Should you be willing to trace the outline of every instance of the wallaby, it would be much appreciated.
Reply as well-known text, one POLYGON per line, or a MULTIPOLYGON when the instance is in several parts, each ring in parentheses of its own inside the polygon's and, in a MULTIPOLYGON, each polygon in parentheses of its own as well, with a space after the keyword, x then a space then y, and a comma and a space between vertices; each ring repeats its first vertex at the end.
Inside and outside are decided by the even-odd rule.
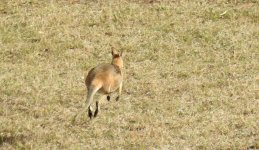
POLYGON ((93 68, 89 71, 87 76, 85 80, 85 84, 87 88, 86 108, 88 109, 88 115, 92 120, 92 117, 96 117, 100 109, 99 102, 97 99, 96 104, 96 109, 94 113, 94 114, 91 106, 93 102, 93 98, 94 96, 97 92, 102 94, 102 95, 107 97, 107 100, 110 100, 110 94, 116 91, 117 90, 119 90, 119 94, 116 100, 118 100, 121 95, 122 90, 123 74, 123 68, 122 51, 119 55, 112 47, 111 55, 112 53, 112 62, 109 64, 101 64, 93 68))

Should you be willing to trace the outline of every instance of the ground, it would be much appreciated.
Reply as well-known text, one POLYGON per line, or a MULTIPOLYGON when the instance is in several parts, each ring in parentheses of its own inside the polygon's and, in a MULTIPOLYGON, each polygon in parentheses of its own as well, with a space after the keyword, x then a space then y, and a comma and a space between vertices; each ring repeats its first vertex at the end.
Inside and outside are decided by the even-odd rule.
POLYGON ((55 1, 25 0, 0 1, 0 149, 249 149, 259 149, 259 110, 259 78, 258 74, 259 26, 259 2, 255 0, 223 0, 207 1, 171 0, 66 0, 55 1), (71 121, 74 115, 84 108, 85 104, 86 90, 84 83, 84 78, 87 71, 98 64, 111 62, 111 56, 110 51, 112 46, 119 51, 124 50, 125 77, 121 101, 115 101, 116 93, 111 97, 111 101, 103 100, 101 106, 101 111, 96 119, 90 120, 85 113, 77 118, 75 122, 71 121))

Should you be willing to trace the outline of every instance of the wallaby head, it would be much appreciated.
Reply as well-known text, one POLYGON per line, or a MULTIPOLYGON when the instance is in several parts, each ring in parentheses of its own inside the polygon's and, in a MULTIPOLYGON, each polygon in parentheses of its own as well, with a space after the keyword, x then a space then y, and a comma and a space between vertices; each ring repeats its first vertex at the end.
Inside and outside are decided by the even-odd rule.
POLYGON ((118 66, 121 70, 123 67, 123 65, 122 54, 123 53, 122 50, 120 54, 115 51, 113 47, 112 49, 112 53, 111 51, 112 57, 112 64, 118 66))

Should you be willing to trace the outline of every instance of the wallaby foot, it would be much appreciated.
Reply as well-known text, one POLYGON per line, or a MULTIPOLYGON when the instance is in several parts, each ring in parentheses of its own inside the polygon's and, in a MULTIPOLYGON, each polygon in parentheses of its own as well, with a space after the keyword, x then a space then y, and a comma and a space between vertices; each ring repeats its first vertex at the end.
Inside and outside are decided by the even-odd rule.
POLYGON ((110 95, 108 95, 107 98, 108 101, 110 101, 110 95))
POLYGON ((93 116, 93 114, 91 108, 89 106, 88 111, 88 115, 91 120, 93 116))
POLYGON ((98 106, 99 102, 97 100, 96 102, 96 109, 94 113, 94 117, 96 117, 99 111, 99 104, 98 106))

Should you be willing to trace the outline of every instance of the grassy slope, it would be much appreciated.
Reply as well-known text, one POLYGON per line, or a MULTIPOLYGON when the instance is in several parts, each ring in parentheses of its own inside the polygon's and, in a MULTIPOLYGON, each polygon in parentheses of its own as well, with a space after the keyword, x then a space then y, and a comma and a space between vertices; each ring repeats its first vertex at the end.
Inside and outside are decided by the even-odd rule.
POLYGON ((69 1, 49 2, 33 0, 0 1, 0 143, 0 148, 24 148, 28 149, 55 148, 69 148, 140 149, 160 148, 179 149, 244 149, 250 146, 259 146, 258 123, 258 91, 259 85, 255 81, 258 74, 259 25, 259 4, 257 0, 237 1, 222 0, 209 2, 204 1, 196 2, 184 0, 173 2, 164 1, 151 3, 147 1, 119 1, 115 0, 83 1, 69 1), (110 45, 114 45, 118 49, 125 49, 125 67, 126 77, 121 101, 102 102, 100 116, 91 122, 84 114, 73 125, 70 118, 84 106, 85 93, 84 75, 88 69, 99 63, 110 62, 110 45))

